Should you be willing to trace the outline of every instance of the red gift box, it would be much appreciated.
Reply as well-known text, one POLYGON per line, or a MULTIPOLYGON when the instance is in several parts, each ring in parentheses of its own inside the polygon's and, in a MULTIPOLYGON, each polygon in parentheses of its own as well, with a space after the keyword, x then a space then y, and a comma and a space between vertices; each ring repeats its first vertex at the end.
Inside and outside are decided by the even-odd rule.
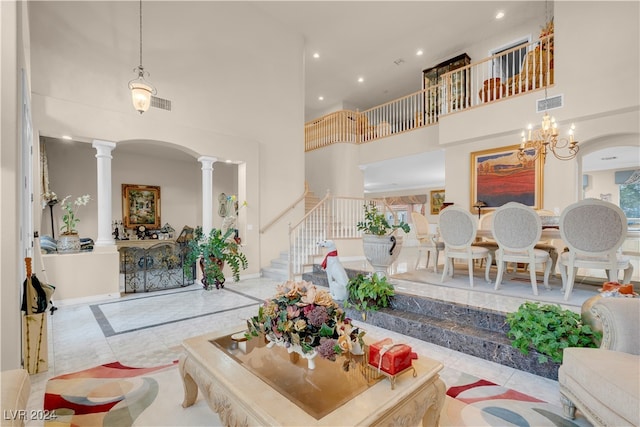
POLYGON ((394 375, 412 366, 412 359, 416 357, 409 346, 405 344, 394 344, 390 337, 372 344, 369 347, 369 364, 391 375, 394 375), (382 360, 380 363, 380 355, 382 352, 382 360))

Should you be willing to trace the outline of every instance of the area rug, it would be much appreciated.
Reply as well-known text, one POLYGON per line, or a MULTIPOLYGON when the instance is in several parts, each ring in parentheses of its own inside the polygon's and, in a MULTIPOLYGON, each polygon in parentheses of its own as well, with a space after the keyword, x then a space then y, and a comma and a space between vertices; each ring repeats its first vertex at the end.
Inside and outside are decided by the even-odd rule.
MULTIPOLYGON (((200 395, 195 405, 188 408, 182 408, 183 389, 176 363, 150 368, 136 368, 124 366, 116 362, 52 378, 47 383, 43 408, 56 417, 45 423, 46 427, 72 426, 147 427, 172 426, 221 426, 220 420, 200 395)), ((572 421, 562 418, 561 408, 518 392, 446 367, 446 373, 443 378, 447 384, 447 396, 440 422, 440 426, 537 426, 586 427, 591 425, 581 417, 572 421)))
POLYGON ((529 427, 556 426, 560 427, 591 426, 591 424, 578 413, 575 420, 568 420, 562 416, 562 408, 553 405, 525 394, 461 372, 458 377, 454 379, 450 376, 446 379, 447 385, 447 395, 445 407, 441 415, 441 425, 456 426, 514 426, 529 427))
POLYGON ((44 423, 46 427, 77 426, 142 427, 203 425, 220 425, 219 419, 206 405, 202 400, 187 410, 181 407, 183 395, 182 385, 177 368, 177 363, 149 368, 138 368, 130 367, 114 362, 81 371, 52 378, 47 382, 44 400, 44 408, 52 419, 44 423))

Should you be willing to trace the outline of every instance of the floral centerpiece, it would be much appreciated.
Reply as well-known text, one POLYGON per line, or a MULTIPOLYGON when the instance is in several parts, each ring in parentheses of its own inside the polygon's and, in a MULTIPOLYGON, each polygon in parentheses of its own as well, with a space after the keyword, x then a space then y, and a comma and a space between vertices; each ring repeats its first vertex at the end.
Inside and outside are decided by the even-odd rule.
POLYGON ((64 198, 61 203, 61 208, 64 213, 62 218, 63 224, 60 229, 63 234, 77 234, 76 225, 80 221, 77 216, 77 212, 80 206, 85 206, 91 199, 90 194, 86 194, 77 198, 72 203, 70 199, 72 197, 69 195, 64 198))
POLYGON ((268 341, 287 348, 299 346, 303 354, 309 355, 315 352, 325 359, 335 360, 337 355, 352 351, 355 342, 361 345, 364 332, 353 326, 350 319, 345 318, 345 313, 332 298, 328 291, 319 289, 312 283, 304 281, 299 282, 289 281, 278 286, 277 293, 274 297, 268 300, 259 308, 258 315, 251 318, 247 321, 248 327, 247 338, 256 337, 263 333, 268 341))

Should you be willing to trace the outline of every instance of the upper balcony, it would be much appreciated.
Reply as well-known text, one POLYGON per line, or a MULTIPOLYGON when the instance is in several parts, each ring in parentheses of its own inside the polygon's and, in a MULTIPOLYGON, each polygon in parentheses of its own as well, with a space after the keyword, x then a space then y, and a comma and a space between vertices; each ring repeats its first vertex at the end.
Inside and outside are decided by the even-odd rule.
POLYGON ((554 82, 554 34, 550 33, 531 43, 520 45, 485 59, 462 67, 442 75, 437 84, 429 86, 422 90, 365 111, 357 111, 343 110, 330 113, 305 124, 305 151, 310 151, 340 142, 347 142, 360 144, 437 124, 441 117, 477 108, 551 86, 554 82))

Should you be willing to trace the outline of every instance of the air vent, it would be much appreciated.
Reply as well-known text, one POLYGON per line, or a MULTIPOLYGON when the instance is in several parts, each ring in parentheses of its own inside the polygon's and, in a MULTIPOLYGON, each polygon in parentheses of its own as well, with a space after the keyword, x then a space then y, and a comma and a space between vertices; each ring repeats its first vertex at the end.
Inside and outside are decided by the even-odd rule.
POLYGON ((563 95, 559 95, 551 98, 537 100, 537 105, 536 112, 540 113, 546 110, 550 110, 564 107, 563 106, 563 95))
POLYGON ((171 101, 166 99, 160 98, 155 96, 151 96, 151 107, 162 109, 169 111, 171 111, 171 101))

